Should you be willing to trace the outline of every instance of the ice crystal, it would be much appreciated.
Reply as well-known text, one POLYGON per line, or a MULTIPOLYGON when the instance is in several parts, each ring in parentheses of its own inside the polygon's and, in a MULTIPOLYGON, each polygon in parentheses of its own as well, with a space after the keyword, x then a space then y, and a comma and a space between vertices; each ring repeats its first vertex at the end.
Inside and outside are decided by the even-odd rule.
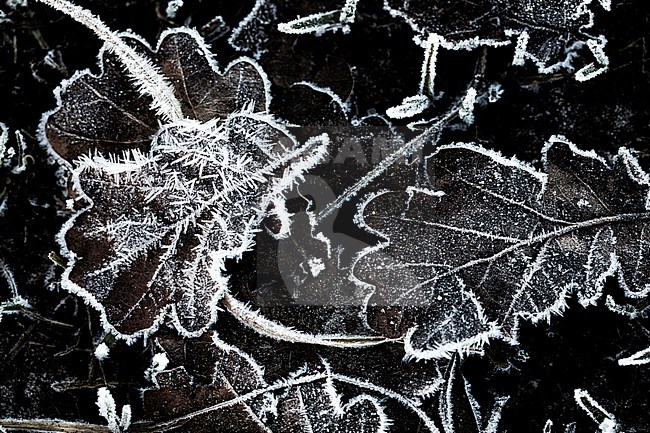
POLYGON ((151 333, 168 315, 183 335, 200 335, 216 318, 217 304, 229 287, 222 273, 226 259, 235 259, 252 246, 257 224, 265 215, 268 207, 308 169, 324 156, 326 141, 324 136, 299 144, 280 121, 269 114, 269 82, 259 66, 249 58, 237 59, 221 73, 198 33, 184 28, 164 32, 155 50, 148 47, 138 36, 116 36, 88 12, 61 0, 46 0, 91 27, 107 42, 101 56, 103 66, 101 74, 78 73, 58 91, 59 107, 44 117, 43 133, 55 154, 73 165, 72 177, 82 209, 67 222, 58 238, 69 264, 63 276, 63 288, 80 295, 100 312, 106 330, 126 339, 151 333), (156 77, 138 78, 134 87, 119 63, 137 77, 145 67, 156 77), (161 96, 146 89, 155 82, 164 83, 171 90, 161 96), (132 71, 130 61, 139 63, 132 71))
POLYGON ((582 151, 562 137, 553 137, 545 148, 543 156, 545 170, 541 172, 516 160, 505 158, 491 151, 468 144, 442 146, 427 159, 428 191, 413 189, 378 193, 360 206, 361 220, 368 229, 387 240, 378 248, 369 248, 355 264, 355 277, 375 289, 369 303, 376 321, 390 321, 382 329, 391 336, 405 335, 407 352, 416 357, 443 356, 447 347, 469 350, 491 336, 516 340, 519 319, 546 320, 566 307, 565 298, 573 292, 583 306, 593 305, 601 296, 605 278, 616 276, 629 299, 645 298, 650 291, 648 225, 650 221, 648 194, 650 179, 629 150, 623 148, 611 162, 591 152, 582 151))

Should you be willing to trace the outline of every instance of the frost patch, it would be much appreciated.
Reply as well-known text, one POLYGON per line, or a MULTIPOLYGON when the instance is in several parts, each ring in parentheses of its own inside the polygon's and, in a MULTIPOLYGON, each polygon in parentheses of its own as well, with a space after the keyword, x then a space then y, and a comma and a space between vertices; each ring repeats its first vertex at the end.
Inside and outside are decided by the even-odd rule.
POLYGON ((165 11, 167 18, 172 19, 176 18, 176 14, 179 9, 183 6, 184 2, 183 0, 169 0, 166 8, 165 11))
POLYGON ((477 91, 473 88, 469 88, 461 104, 459 111, 459 116, 466 124, 471 125, 474 121, 474 106, 476 102, 477 91))
POLYGON ((98 389, 96 403, 99 409, 99 415, 107 420, 109 430, 113 433, 122 433, 127 431, 131 423, 131 409, 130 405, 123 405, 121 412, 121 416, 118 417, 115 402, 111 393, 107 388, 103 387, 98 389))
POLYGON ((110 353, 109 347, 104 343, 100 343, 97 347, 94 352, 94 354, 97 359, 101 361, 105 360, 109 357, 110 353))

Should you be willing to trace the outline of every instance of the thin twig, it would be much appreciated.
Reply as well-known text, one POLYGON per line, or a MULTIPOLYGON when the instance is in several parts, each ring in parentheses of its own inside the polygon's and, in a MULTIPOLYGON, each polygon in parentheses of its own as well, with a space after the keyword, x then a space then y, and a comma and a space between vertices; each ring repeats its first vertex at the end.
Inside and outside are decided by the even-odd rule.
POLYGON ((326 206, 318 215, 316 219, 317 223, 321 222, 339 208, 345 203, 353 198, 374 180, 382 174, 393 164, 402 158, 411 154, 423 147, 429 143, 437 143, 440 137, 440 133, 445 126, 458 115, 460 105, 455 105, 443 118, 439 120, 421 134, 409 141, 389 155, 378 165, 356 183, 347 189, 335 200, 326 206))

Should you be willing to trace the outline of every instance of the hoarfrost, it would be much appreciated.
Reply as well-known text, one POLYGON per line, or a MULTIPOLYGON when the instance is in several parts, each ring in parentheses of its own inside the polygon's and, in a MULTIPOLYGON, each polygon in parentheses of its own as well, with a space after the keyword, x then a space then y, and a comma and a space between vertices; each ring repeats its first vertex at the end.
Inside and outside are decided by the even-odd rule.
POLYGON ((582 306, 594 305, 601 296, 605 278, 615 275, 631 299, 647 296, 650 287, 648 239, 648 196, 649 178, 630 151, 622 149, 610 163, 591 152, 582 151, 562 137, 553 137, 545 147, 543 157, 546 171, 540 172, 514 159, 505 158, 492 151, 468 144, 442 146, 427 158, 428 189, 445 194, 419 194, 416 190, 383 192, 371 197, 361 206, 359 219, 364 227, 387 241, 362 253, 354 266, 354 277, 375 290, 368 302, 380 322, 392 317, 391 336, 405 335, 407 354, 417 358, 440 357, 444 347, 467 350, 481 346, 487 338, 498 337, 516 341, 519 319, 546 320, 566 308, 565 297, 574 292, 582 306), (578 207, 574 204, 583 199, 590 205, 578 207))
POLYGON ((471 125, 474 121, 474 106, 476 101, 477 91, 472 87, 468 89, 466 94, 462 102, 461 106, 459 110, 459 116, 466 124, 471 125))
MULTIPOLYGON (((422 0, 384 0, 384 9, 394 16, 405 20, 417 34, 413 39, 425 49, 420 88, 417 95, 407 97, 400 105, 391 108, 386 112, 389 117, 400 119, 420 115, 430 104, 429 98, 436 98, 433 91, 438 53, 440 48, 452 50, 472 50, 481 46, 499 46, 509 44, 511 38, 517 37, 512 64, 522 66, 527 59, 535 63, 540 73, 553 73, 563 68, 573 70, 572 62, 577 56, 577 50, 586 44, 597 61, 586 66, 576 73, 576 79, 583 82, 602 73, 607 69, 608 59, 603 50, 605 39, 602 35, 594 35, 590 33, 594 25, 594 13, 590 8, 592 0, 564 0, 557 2, 520 0, 516 1, 494 0, 475 3, 460 2, 453 0, 433 2, 422 0)), ((314 33, 318 35, 330 30, 350 31, 348 24, 354 21, 358 0, 348 0, 343 8, 299 18, 290 22, 279 24, 278 29, 283 32, 293 34, 314 33)), ((601 6, 608 12, 612 5, 606 0, 601 0, 601 6)))
POLYGON ((420 95, 405 97, 401 104, 397 106, 389 108, 386 112, 388 116, 394 119, 401 119, 413 117, 425 111, 430 105, 430 99, 425 95, 420 95))
POLYGON ((271 203, 281 202, 282 192, 325 155, 327 138, 321 135, 299 145, 282 122, 269 115, 270 83, 261 68, 250 58, 236 59, 221 72, 199 35, 188 28, 164 31, 155 50, 134 35, 118 37, 105 28, 91 14, 61 0, 45 0, 78 18, 109 39, 102 53, 102 74, 78 73, 57 92, 59 107, 43 118, 43 135, 54 154, 73 164, 73 183, 86 205, 66 223, 58 238, 68 263, 61 285, 99 310, 105 329, 119 338, 131 339, 153 332, 167 316, 184 336, 199 336, 216 320, 217 304, 229 286, 222 273, 225 260, 239 257, 253 245, 254 233, 271 203), (171 92, 179 107, 177 117, 151 110, 143 94, 157 98, 142 85, 135 89, 106 49, 126 55, 135 62, 142 60, 160 75, 158 79, 175 86, 171 92), (117 143, 128 144, 118 151, 117 143))
POLYGON ((6 5, 12 9, 23 8, 27 7, 27 0, 6 0, 6 5))
POLYGON ((596 400, 592 398, 588 391, 581 389, 575 389, 574 394, 574 398, 579 407, 583 409, 598 425, 601 433, 615 433, 619 431, 618 424, 614 416, 603 408, 596 400))
POLYGON ((121 414, 118 418, 115 401, 110 391, 107 387, 98 388, 97 395, 97 400, 96 404, 99 409, 99 415, 107 420, 109 430, 113 433, 122 433, 127 431, 131 421, 131 409, 130 405, 124 405, 122 408, 121 414))
POLYGON ((111 51, 124 66, 127 72, 135 83, 141 95, 145 95, 151 98, 151 108, 166 121, 174 121, 184 118, 179 101, 174 94, 173 86, 157 67, 147 57, 143 56, 124 41, 119 35, 112 31, 98 18, 89 11, 66 0, 38 0, 66 14, 93 31, 105 44, 105 48, 111 51))
POLYGON ((268 0, 257 0, 251 12, 241 21, 236 29, 234 29, 228 41, 232 47, 239 51, 246 51, 251 52, 254 57, 258 58, 267 51, 263 47, 268 40, 268 35, 261 29, 265 26, 275 22, 277 10, 275 4, 268 0))
POLYGON ((179 9, 183 6, 184 2, 183 0, 169 0, 166 8, 165 11, 167 18, 172 19, 176 18, 176 14, 179 9))
MULTIPOLYGON (((25 156, 27 148, 23 134, 19 131, 15 131, 15 136, 16 142, 15 146, 8 147, 10 130, 4 123, 0 122, 0 168, 10 168, 12 174, 19 174, 25 171, 27 167, 26 158, 25 156)), ((4 195, 0 192, 0 199, 4 195)))
POLYGON ((156 374, 165 370, 168 366, 170 361, 165 353, 156 353, 152 358, 150 367, 145 371, 145 378, 148 380, 153 381, 156 374))
POLYGON ((6 146, 8 142, 9 134, 9 128, 2 122, 0 122, 0 164, 5 165, 5 160, 9 156, 7 147, 6 146))
POLYGON ((289 22, 278 24, 278 30, 285 33, 292 34, 304 34, 313 33, 317 35, 321 35, 326 32, 340 30, 346 33, 350 30, 349 26, 355 19, 357 5, 359 0, 346 0, 345 4, 343 8, 298 18, 289 22))
POLYGON ((499 83, 494 83, 489 86, 488 91, 488 102, 493 103, 498 101, 501 97, 504 92, 503 88, 502 87, 499 83))
POLYGON ((628 357, 624 358, 618 360, 618 364, 622 366, 638 365, 642 365, 650 363, 650 347, 640 351, 628 357))
POLYGON ((541 433, 552 433, 553 427, 554 422, 550 419, 548 419, 545 424, 543 428, 543 432, 541 433))
POLYGON ((102 342, 96 348, 94 352, 94 354, 97 359, 101 361, 105 360, 109 357, 110 353, 110 349, 109 348, 106 344, 102 342))
MULTIPOLYGON (((154 375, 156 386, 143 392, 145 414, 156 423, 157 428, 175 431, 212 432, 215 428, 229 430, 235 425, 240 431, 259 432, 283 431, 302 432, 326 431, 354 433, 359 432, 386 433, 391 423, 380 400, 366 393, 355 396, 344 403, 335 386, 335 381, 351 383, 352 379, 331 372, 327 363, 317 368, 308 366, 283 379, 268 384, 264 376, 264 369, 248 354, 214 335, 210 346, 206 350, 192 344, 183 345, 188 356, 200 356, 203 363, 214 365, 211 382, 206 384, 192 376, 200 374, 181 366, 159 372, 154 375), (174 415, 167 409, 171 404, 175 409, 174 415)), ((173 353, 174 341, 159 341, 173 353)))
MULTIPOLYGON (((555 71, 558 66, 569 67, 576 48, 575 42, 597 41, 600 36, 591 34, 594 24, 594 13, 590 8, 593 2, 589 0, 564 0, 557 2, 520 0, 514 1, 495 0, 470 4, 448 0, 433 3, 422 0, 384 0, 385 9, 395 16, 404 19, 421 38, 431 34, 438 35, 457 47, 476 44, 467 35, 483 39, 485 43, 490 42, 503 41, 505 37, 517 36, 517 43, 512 64, 521 64, 528 58, 536 64, 540 72, 547 73, 555 71), (566 58, 558 60, 563 54, 566 58), (469 15, 476 19, 467 19, 469 15)), ((600 2, 604 10, 609 11, 610 7, 605 0, 600 2)))
POLYGON ((455 355, 447 367, 444 384, 438 395, 438 412, 445 433, 455 433, 468 431, 480 433, 497 433, 502 411, 509 397, 496 397, 492 409, 485 414, 472 394, 471 387, 460 371, 460 356, 455 355))

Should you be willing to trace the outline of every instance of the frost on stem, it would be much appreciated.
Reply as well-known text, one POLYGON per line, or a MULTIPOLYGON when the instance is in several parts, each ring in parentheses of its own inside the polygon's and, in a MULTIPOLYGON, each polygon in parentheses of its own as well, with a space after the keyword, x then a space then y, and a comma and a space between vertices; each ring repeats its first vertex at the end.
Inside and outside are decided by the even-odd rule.
POLYGON ((603 408, 596 400, 592 398, 588 391, 581 389, 575 389, 574 393, 574 397, 577 404, 582 409, 597 423, 601 433, 615 433, 620 431, 619 426, 614 416, 603 408))
POLYGON ((544 425, 542 433, 552 433, 553 427, 553 421, 549 419, 548 419, 544 425))
POLYGON ((641 365, 650 363, 650 346, 648 348, 640 351, 628 357, 624 358, 618 360, 618 364, 622 366, 641 365))
POLYGON ((10 156, 7 146, 9 135, 9 130, 7 126, 2 122, 0 122, 0 166, 3 166, 5 164, 5 160, 10 156))
POLYGON ((66 0, 38 0, 64 13, 93 31, 105 44, 108 50, 117 56, 133 80, 137 85, 140 92, 152 98, 152 109, 167 122, 179 121, 183 116, 180 103, 175 96, 173 87, 163 75, 159 69, 125 42, 122 38, 110 29, 97 17, 87 10, 71 3, 66 0))
POLYGON ((328 31, 342 30, 345 33, 349 32, 349 24, 354 22, 355 18, 357 5, 359 0, 346 0, 345 4, 343 8, 315 14, 298 18, 289 22, 278 24, 278 30, 284 33, 293 34, 307 34, 312 33, 320 35, 328 31))
POLYGON ((15 279, 11 270, 2 257, 0 257, 0 279, 4 280, 9 290, 8 299, 6 300, 0 298, 0 322, 2 321, 2 317, 7 314, 14 314, 22 308, 30 308, 30 306, 26 299, 20 296, 18 292, 18 288, 15 279))
POLYGON ((475 88, 471 87, 467 91, 467 92, 463 100, 461 106, 459 110, 459 116, 466 124, 471 125, 474 121, 474 106, 476 102, 477 93, 475 88))
MULTIPOLYGON (((442 48, 450 50, 472 50, 479 46, 494 46, 507 45, 509 41, 484 40, 477 38, 465 40, 458 42, 451 41, 440 35, 434 33, 425 38, 417 37, 413 39, 417 41, 424 47, 424 59, 422 64, 420 81, 418 94, 404 98, 401 104, 390 108, 385 113, 390 117, 396 119, 408 118, 416 116, 425 111, 432 103, 435 98, 435 82, 439 52, 442 48)), ((468 98, 471 94, 472 88, 467 94, 468 98)), ((466 113, 468 107, 464 107, 466 113)))
POLYGON ((125 405, 122 407, 121 416, 118 417, 115 402, 110 390, 104 387, 98 389, 96 406, 97 404, 100 416, 107 420, 109 430, 113 433, 122 433, 127 431, 131 423, 131 409, 130 405, 125 405))
MULTIPOLYGON (((516 38, 516 46, 513 59, 513 65, 522 65, 525 60, 532 61, 541 73, 553 73, 563 68, 571 70, 573 61, 577 56, 576 51, 587 42, 600 40, 602 36, 591 34, 594 30, 594 0, 572 0, 532 2, 528 0, 477 2, 471 3, 446 0, 432 2, 424 0, 413 0, 406 2, 399 0, 384 0, 384 8, 394 16, 402 19, 408 23, 422 40, 426 39, 427 35, 436 34, 443 38, 448 46, 452 46, 456 49, 467 49, 471 46, 488 45, 498 42, 508 42, 512 37, 516 38)), ((608 0, 601 0, 600 4, 607 12, 612 8, 608 0)))
MULTIPOLYGON (((10 168, 12 174, 21 174, 27 167, 26 153, 27 147, 23 134, 19 131, 15 131, 15 146, 10 147, 8 146, 10 131, 8 127, 4 123, 0 122, 0 168, 10 168)), ((0 190, 0 199, 1 201, 4 197, 3 191, 0 190)), ((0 210, 0 216, 3 212, 0 210)), ((3 207, 0 204, 0 209, 3 207)))
POLYGON ((587 46, 594 55, 595 61, 587 65, 578 71, 575 76, 576 80, 581 81, 587 81, 607 71, 609 64, 609 59, 604 50, 607 40, 603 37, 599 40, 591 40, 587 41, 587 46))
POLYGON ((153 381, 157 373, 164 371, 168 366, 170 361, 165 353, 157 353, 153 356, 150 367, 145 371, 145 378, 148 380, 153 381))
POLYGON ((239 301, 230 295, 226 295, 224 299, 224 304, 228 311, 244 324, 262 334, 279 340, 297 343, 304 343, 329 347, 350 348, 360 348, 373 346, 392 342, 393 340, 384 337, 364 336, 311 334, 291 328, 265 318, 262 314, 254 310, 249 306, 239 301))
MULTIPOLYGON (((103 49, 100 53, 100 73, 95 75, 87 71, 77 72, 54 92, 59 106, 44 115, 41 126, 41 137, 52 150, 56 159, 63 159, 66 164, 83 155, 98 151, 104 154, 132 149, 147 151, 150 147, 153 136, 159 131, 161 123, 166 123, 150 107, 147 98, 142 97, 114 55, 103 49)), ((235 60, 221 70, 198 33, 186 28, 164 31, 155 47, 149 46, 145 41, 133 34, 120 35, 125 43, 153 63, 173 85, 175 94, 181 104, 182 113, 185 118, 206 122, 216 118, 224 119, 232 113, 248 110, 258 113, 267 111, 270 103, 270 83, 257 63, 244 57, 235 60)))

